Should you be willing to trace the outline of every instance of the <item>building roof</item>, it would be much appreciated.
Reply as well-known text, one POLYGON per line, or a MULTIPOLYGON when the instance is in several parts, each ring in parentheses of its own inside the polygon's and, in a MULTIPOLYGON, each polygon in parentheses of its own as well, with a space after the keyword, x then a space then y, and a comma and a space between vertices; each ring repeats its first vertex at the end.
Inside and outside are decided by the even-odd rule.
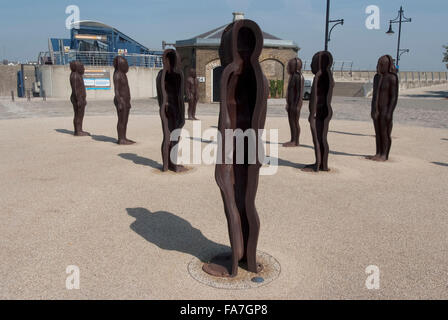
MULTIPOLYGON (((201 34, 189 39, 183 40, 177 40, 175 46, 178 47, 219 47, 220 45, 221 37, 224 30, 228 24, 226 24, 201 34)), ((262 31, 263 36, 264 40, 264 47, 285 48, 291 48, 297 51, 300 49, 297 44, 290 40, 285 40, 264 31, 262 31)))
POLYGON ((77 21, 72 23, 71 26, 75 28, 75 24, 78 24, 80 28, 81 29, 85 28, 88 29, 90 28, 100 30, 107 30, 111 32, 113 31, 115 33, 120 35, 127 40, 135 43, 144 49, 148 51, 152 51, 150 49, 136 41, 130 37, 126 35, 117 29, 111 26, 98 21, 88 20, 80 20, 82 21, 77 21))

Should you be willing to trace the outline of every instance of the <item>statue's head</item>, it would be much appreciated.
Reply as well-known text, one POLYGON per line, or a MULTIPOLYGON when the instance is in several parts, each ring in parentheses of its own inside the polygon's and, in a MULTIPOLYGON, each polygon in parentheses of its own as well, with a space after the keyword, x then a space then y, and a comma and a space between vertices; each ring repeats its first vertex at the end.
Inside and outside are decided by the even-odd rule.
POLYGON ((70 64, 70 68, 72 72, 76 72, 77 70, 77 62, 75 61, 71 61, 70 64))
POLYGON ((223 32, 221 39, 221 44, 219 49, 219 53, 221 61, 221 65, 224 67, 233 61, 237 57, 246 61, 253 57, 259 57, 263 46, 263 37, 262 32, 258 25, 254 21, 247 19, 240 19, 242 20, 237 20, 227 26, 223 32))
POLYGON ((380 74, 392 73, 396 73, 396 69, 394 64, 393 59, 390 55, 383 55, 383 56, 379 58, 377 66, 377 72, 380 74))
POLYGON ((315 74, 324 70, 330 71, 331 68, 333 64, 333 58, 330 52, 328 51, 321 51, 316 53, 313 57, 311 65, 311 69, 314 75, 315 74))
POLYGON ((85 71, 84 65, 79 61, 74 61, 70 62, 70 68, 72 72, 75 72, 81 75, 83 75, 85 71))
POLYGON ((196 78, 196 69, 192 68, 191 68, 189 72, 190 77, 195 78, 196 78))
POLYGON ((77 61, 77 72, 81 75, 83 75, 85 71, 85 67, 84 66, 81 62, 77 61))
POLYGON ((122 56, 116 56, 114 59, 113 63, 115 70, 117 70, 121 72, 126 73, 129 71, 129 66, 127 60, 122 56))
POLYGON ((166 49, 163 54, 163 68, 169 72, 179 72, 180 65, 181 65, 180 61, 180 57, 176 50, 172 49, 166 49))
POLYGON ((290 59, 287 65, 287 73, 291 75, 297 72, 301 72, 302 68, 302 60, 299 58, 292 58, 294 59, 290 59))

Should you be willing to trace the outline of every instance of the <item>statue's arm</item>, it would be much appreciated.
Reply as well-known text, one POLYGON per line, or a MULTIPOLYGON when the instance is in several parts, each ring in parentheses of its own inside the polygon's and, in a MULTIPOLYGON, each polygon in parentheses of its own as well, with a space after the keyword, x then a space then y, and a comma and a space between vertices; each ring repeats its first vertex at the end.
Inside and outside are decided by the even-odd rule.
POLYGON ((186 82, 185 92, 188 99, 191 99, 191 94, 192 90, 191 89, 191 85, 192 85, 190 80, 188 78, 186 82))
POLYGON ((85 99, 84 92, 85 88, 83 85, 83 80, 82 76, 78 75, 74 80, 74 84, 75 88, 74 92, 76 99, 78 107, 82 107, 85 99))
POLYGON ((120 85, 120 78, 118 74, 119 73, 115 73, 113 77, 114 83, 114 89, 115 97, 117 101, 117 107, 119 110, 123 110, 125 105, 124 100, 119 89, 120 85))
POLYGON ((395 109, 398 101, 399 87, 398 77, 395 75, 390 79, 392 79, 389 87, 389 93, 390 97, 389 102, 388 111, 387 115, 389 119, 392 119, 392 116, 395 109))
POLYGON ((299 108, 301 107, 301 104, 303 100, 303 93, 304 83, 304 79, 302 75, 297 75, 294 80, 295 80, 295 88, 297 88, 294 93, 294 107, 299 108))
POLYGON ((181 84, 179 90, 179 112, 180 110, 178 128, 182 128, 184 126, 185 122, 185 111, 184 92, 185 91, 184 84, 184 78, 182 72, 181 75, 181 84))
POLYGON ((378 93, 379 81, 380 77, 377 73, 374 77, 373 82, 372 100, 371 109, 371 117, 375 119, 379 116, 379 112, 377 102, 378 104, 378 93))

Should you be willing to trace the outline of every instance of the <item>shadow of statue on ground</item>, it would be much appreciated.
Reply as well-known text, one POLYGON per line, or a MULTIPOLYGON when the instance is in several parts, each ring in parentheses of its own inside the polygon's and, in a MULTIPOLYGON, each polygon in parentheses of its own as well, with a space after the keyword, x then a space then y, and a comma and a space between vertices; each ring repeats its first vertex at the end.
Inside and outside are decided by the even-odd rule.
POLYGON ((54 129, 56 132, 61 133, 72 135, 74 134, 74 131, 65 129, 54 129))
POLYGON ((430 162, 433 164, 441 166, 445 166, 448 167, 448 163, 438 162, 430 162))
POLYGON ((104 142, 108 142, 116 144, 118 139, 102 135, 91 135, 91 138, 96 141, 104 142))
POLYGON ((364 134, 356 133, 346 132, 333 130, 329 130, 330 133, 334 133, 341 134, 357 136, 370 137, 375 137, 375 135, 364 134))
POLYGON ((210 257, 210 253, 231 251, 229 247, 212 241, 206 238, 199 229, 193 227, 188 221, 169 212, 163 211, 151 212, 144 208, 138 207, 136 208, 127 208, 127 213, 136 219, 130 226, 132 230, 149 242, 164 250, 176 251, 188 254, 198 258, 203 262, 207 262, 206 259, 210 257))
POLYGON ((148 166, 157 169, 162 170, 162 164, 159 164, 158 162, 151 159, 139 156, 137 154, 133 153, 121 153, 117 155, 124 159, 132 161, 136 164, 141 165, 148 166))

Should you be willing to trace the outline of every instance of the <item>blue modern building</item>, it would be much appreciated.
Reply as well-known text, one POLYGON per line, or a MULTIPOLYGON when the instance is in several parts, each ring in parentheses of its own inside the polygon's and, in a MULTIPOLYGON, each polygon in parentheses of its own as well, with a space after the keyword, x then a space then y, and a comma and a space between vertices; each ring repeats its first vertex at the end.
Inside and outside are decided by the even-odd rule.
POLYGON ((100 22, 92 21, 80 21, 75 24, 71 30, 70 39, 59 39, 53 38, 49 39, 49 52, 45 55, 44 60, 40 63, 55 64, 66 64, 73 60, 80 60, 87 65, 112 65, 113 59, 116 55, 121 55, 125 56, 131 66, 161 67, 161 57, 163 53, 161 50, 152 50, 141 44, 113 27, 100 22))

